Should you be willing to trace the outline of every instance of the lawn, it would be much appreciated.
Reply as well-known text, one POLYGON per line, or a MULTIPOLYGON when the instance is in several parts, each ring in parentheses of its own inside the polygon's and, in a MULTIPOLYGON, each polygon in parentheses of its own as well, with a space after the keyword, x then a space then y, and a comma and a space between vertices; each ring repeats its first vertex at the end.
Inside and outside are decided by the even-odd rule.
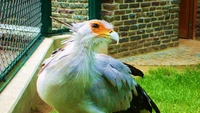
POLYGON ((146 74, 145 78, 137 80, 139 84, 143 87, 156 103, 160 109, 161 113, 200 113, 200 65, 196 65, 198 66, 191 68, 177 69, 176 69, 172 67, 162 67, 152 70, 150 69, 148 73, 146 74))
MULTIPOLYGON (((178 69, 171 67, 160 67, 156 69, 151 69, 146 73, 144 78, 140 78, 136 80, 146 91, 155 102, 158 106, 161 112, 162 113, 200 113, 200 65, 198 65, 195 67, 190 68, 186 67, 182 69, 178 69)), ((54 111, 53 111, 50 113, 58 113, 54 111)))

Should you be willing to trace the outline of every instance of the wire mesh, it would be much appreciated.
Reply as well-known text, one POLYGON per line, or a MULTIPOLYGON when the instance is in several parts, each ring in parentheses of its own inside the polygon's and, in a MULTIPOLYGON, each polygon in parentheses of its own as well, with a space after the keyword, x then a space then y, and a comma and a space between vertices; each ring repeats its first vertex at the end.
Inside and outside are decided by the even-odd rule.
POLYGON ((32 46, 33 42, 39 38, 42 23, 41 22, 41 0, 0 0, 0 83, 5 80, 6 75, 9 71, 19 60, 29 49, 32 46))
MULTIPOLYGON (((58 0, 54 1, 54 0, 52 2, 52 16, 64 22, 72 23, 77 22, 81 22, 89 19, 89 13, 88 15, 89 9, 89 0, 58 0)), ((58 30, 59 31, 63 29, 65 29, 67 28, 63 25, 59 23, 54 20, 52 20, 52 30, 54 31, 58 30)))

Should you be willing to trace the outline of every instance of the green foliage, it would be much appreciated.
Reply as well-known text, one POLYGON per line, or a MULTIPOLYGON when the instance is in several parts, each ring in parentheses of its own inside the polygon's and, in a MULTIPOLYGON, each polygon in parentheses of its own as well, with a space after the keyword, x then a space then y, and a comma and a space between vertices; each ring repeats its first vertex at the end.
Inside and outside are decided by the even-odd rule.
POLYGON ((161 67, 154 70, 150 70, 148 74, 147 73, 144 79, 139 79, 138 82, 146 91, 152 98, 156 103, 160 109, 162 113, 200 113, 200 106, 199 108, 200 102, 200 81, 199 83, 200 77, 200 65, 195 66, 197 67, 191 68, 185 68, 180 70, 170 67, 161 67))

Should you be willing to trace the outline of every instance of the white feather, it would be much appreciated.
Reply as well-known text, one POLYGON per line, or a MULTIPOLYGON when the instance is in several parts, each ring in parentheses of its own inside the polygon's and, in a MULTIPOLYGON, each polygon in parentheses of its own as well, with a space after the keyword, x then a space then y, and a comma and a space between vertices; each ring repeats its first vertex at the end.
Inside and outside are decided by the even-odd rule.
MULTIPOLYGON (((126 74, 122 74, 122 76, 113 76, 105 75, 100 71, 103 69, 103 65, 109 65, 110 61, 116 62, 113 60, 109 60, 106 62, 103 60, 110 57, 102 57, 98 59, 95 52, 100 45, 106 45, 111 40, 103 37, 95 37, 98 35, 91 32, 89 21, 86 21, 86 22, 78 24, 73 25, 74 32, 72 36, 68 41, 64 41, 65 46, 52 57, 48 62, 42 69, 39 74, 37 82, 37 89, 38 93, 43 100, 47 103, 55 108, 60 113, 104 113, 127 109, 130 105, 130 99, 124 99, 124 97, 129 96, 130 89, 125 87, 126 85, 123 83, 128 83, 129 87, 135 87, 129 82, 133 81, 125 78, 126 74), (93 94, 92 90, 97 91, 99 95, 93 94), (107 100, 109 100, 108 106, 110 106, 108 109, 106 105, 107 100), (96 68, 99 64, 102 68, 100 69, 96 68), (104 84, 98 84, 98 81, 102 81, 104 84), (109 76, 111 80, 109 81, 105 78, 109 78, 109 76), (121 101, 123 105, 118 105, 121 101), (102 61, 98 63, 98 60, 102 60, 102 61), (115 101, 111 102, 113 98, 115 101), (116 95, 113 97, 110 95, 116 95), (101 93, 101 89, 103 90, 101 93)), ((107 28, 113 30, 113 26, 104 21, 99 21, 107 28)), ((114 74, 125 72, 124 73, 130 72, 125 67, 122 72, 114 71, 113 70, 114 74)), ((114 68, 108 66, 109 69, 114 68)), ((113 36, 119 36, 114 34, 113 36)), ((120 63, 115 63, 120 65, 120 63)))

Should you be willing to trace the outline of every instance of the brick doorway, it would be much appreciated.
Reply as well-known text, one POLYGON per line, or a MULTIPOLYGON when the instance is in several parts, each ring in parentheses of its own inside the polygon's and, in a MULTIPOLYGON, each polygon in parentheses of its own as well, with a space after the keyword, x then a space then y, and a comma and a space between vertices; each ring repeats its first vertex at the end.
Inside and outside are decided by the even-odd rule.
POLYGON ((197 0, 180 0, 180 5, 179 20, 179 32, 178 34, 179 38, 190 39, 196 39, 195 33, 196 29, 196 12, 197 4, 197 0))

